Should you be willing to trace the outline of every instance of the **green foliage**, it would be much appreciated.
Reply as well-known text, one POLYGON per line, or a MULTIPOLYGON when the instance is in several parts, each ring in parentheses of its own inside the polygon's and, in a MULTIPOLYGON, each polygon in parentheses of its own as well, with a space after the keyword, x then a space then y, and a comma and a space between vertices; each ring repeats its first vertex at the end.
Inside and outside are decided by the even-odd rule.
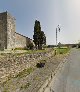
POLYGON ((39 34, 41 30, 40 22, 36 20, 35 22, 34 29, 34 33, 33 37, 35 45, 37 46, 38 44, 39 38, 39 34))
POLYGON ((10 92, 7 90, 5 88, 3 92, 10 92))
POLYGON ((34 29, 34 35, 33 36, 34 42, 37 48, 38 45, 38 49, 42 49, 42 45, 45 44, 46 44, 46 37, 43 31, 41 31, 41 27, 40 22, 36 20, 35 22, 34 29))
POLYGON ((65 54, 71 49, 67 48, 56 48, 56 52, 58 53, 55 54, 65 54))
POLYGON ((25 54, 29 54, 40 53, 46 52, 46 50, 26 50, 25 54))
POLYGON ((26 50, 26 48, 16 48, 13 50, 26 50))
POLYGON ((40 36, 40 44, 42 44, 46 45, 46 37, 43 31, 41 31, 40 36))
POLYGON ((59 49, 61 47, 61 43, 59 41, 58 46, 59 49))
POLYGON ((32 68, 27 68, 29 69, 25 69, 17 74, 15 77, 16 79, 17 77, 20 78, 24 77, 30 74, 34 69, 32 68))
POLYGON ((26 47, 31 50, 32 48, 33 50, 34 45, 33 47, 33 43, 31 43, 26 47))

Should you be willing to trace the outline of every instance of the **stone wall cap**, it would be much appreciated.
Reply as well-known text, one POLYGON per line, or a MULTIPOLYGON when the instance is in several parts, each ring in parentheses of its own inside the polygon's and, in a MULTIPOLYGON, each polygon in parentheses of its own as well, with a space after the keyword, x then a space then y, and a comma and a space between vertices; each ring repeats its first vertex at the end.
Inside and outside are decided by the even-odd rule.
POLYGON ((15 32, 15 33, 28 39, 33 40, 19 33, 15 32))
POLYGON ((7 11, 3 12, 0 13, 0 14, 4 14, 8 15, 15 20, 16 20, 15 17, 14 17, 7 11))

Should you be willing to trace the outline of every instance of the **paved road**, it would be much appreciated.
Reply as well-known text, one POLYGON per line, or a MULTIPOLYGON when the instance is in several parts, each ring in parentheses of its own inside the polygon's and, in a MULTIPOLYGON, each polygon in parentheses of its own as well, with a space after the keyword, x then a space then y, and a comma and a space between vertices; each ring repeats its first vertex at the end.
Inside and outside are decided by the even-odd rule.
POLYGON ((62 71, 59 71, 57 75, 55 77, 51 82, 49 86, 45 91, 46 92, 80 92, 80 51, 76 49, 72 49, 70 56, 68 57, 67 62, 66 62, 61 70, 62 71))

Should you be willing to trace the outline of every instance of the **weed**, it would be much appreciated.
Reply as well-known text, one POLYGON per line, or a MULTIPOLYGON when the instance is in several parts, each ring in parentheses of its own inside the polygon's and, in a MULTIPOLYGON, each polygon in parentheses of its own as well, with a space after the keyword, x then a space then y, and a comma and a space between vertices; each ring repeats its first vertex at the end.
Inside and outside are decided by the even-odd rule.
POLYGON ((24 77, 28 75, 32 72, 34 71, 34 69, 30 67, 31 68, 25 69, 17 74, 15 77, 15 78, 19 77, 17 78, 21 77, 20 78, 24 77))
POLYGON ((26 85, 22 85, 20 88, 20 90, 25 89, 26 89, 32 84, 28 83, 26 85))

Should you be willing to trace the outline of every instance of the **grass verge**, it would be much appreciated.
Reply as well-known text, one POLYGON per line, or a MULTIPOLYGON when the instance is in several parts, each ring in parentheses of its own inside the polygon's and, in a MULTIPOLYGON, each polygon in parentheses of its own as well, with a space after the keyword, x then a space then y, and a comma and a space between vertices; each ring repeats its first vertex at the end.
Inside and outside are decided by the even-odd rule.
POLYGON ((55 48, 56 52, 56 54, 65 54, 71 49, 69 48, 65 48, 61 47, 63 48, 55 48))

